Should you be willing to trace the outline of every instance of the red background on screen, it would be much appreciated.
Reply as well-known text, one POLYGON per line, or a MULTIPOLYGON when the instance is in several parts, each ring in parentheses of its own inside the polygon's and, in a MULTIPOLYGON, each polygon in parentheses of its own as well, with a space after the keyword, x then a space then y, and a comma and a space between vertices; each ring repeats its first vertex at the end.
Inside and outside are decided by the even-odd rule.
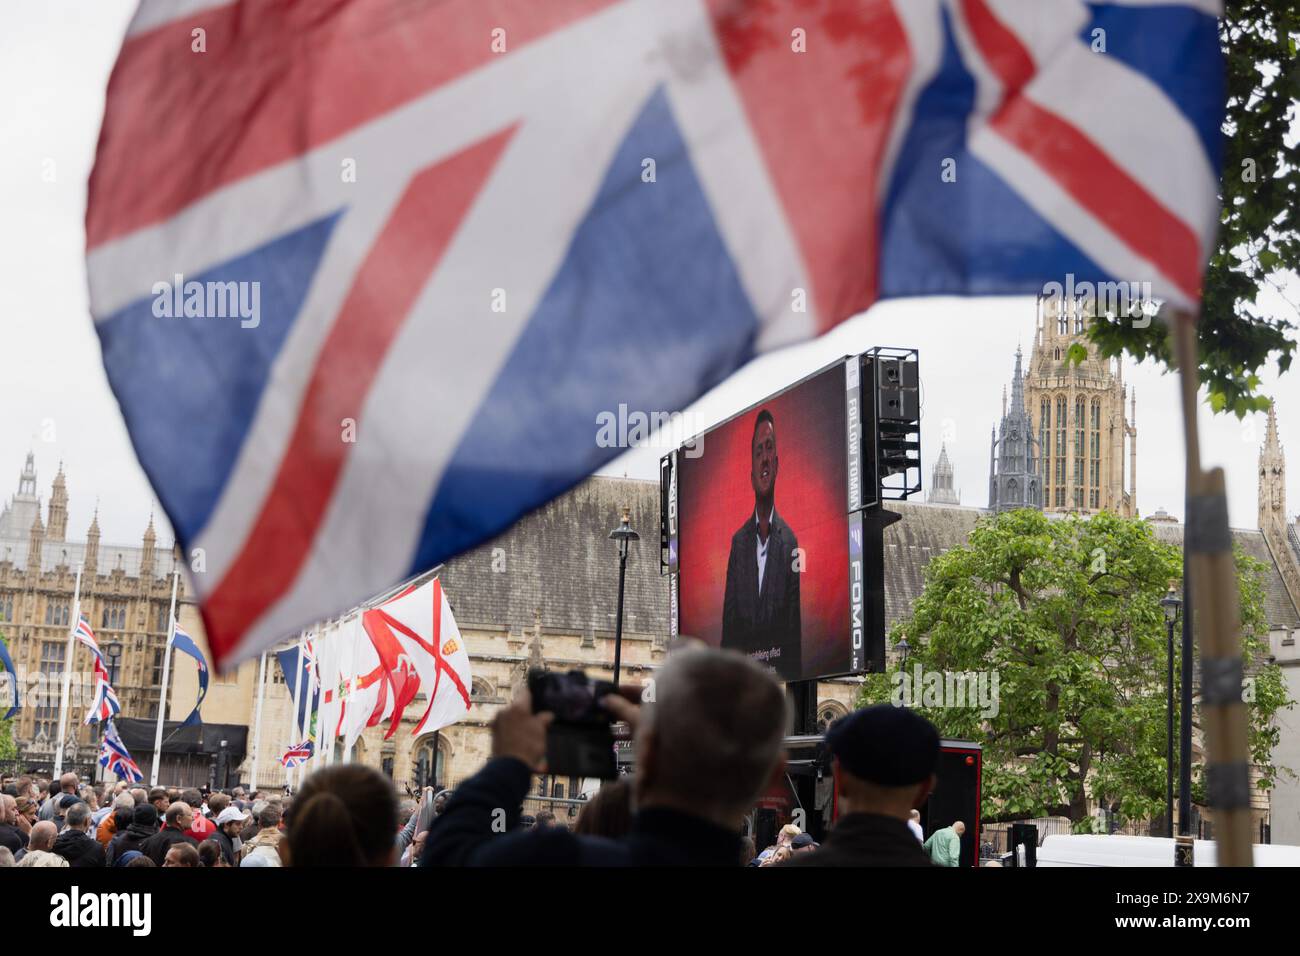
POLYGON ((776 430, 778 465, 774 507, 792 530, 806 558, 800 581, 803 675, 780 675, 786 680, 845 673, 850 665, 848 578, 845 376, 840 364, 708 432, 703 439, 701 456, 693 459, 678 453, 679 561, 679 632, 720 647, 727 564, 732 536, 754 514, 754 496, 750 480, 751 443, 756 417, 764 407, 772 413, 776 430))

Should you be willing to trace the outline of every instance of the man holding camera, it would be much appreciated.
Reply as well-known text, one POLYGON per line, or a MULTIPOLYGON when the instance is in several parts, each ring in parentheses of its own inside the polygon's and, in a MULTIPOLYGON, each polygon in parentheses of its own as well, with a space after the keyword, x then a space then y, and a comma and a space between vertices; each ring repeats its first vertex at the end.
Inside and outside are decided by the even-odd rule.
POLYGON ((652 702, 639 707, 640 689, 625 688, 598 701, 612 719, 627 721, 634 728, 638 763, 633 781, 637 811, 631 833, 617 840, 575 834, 565 828, 538 828, 518 833, 522 802, 529 791, 532 775, 544 765, 551 712, 534 713, 527 690, 497 715, 493 725, 493 757, 480 772, 461 785, 428 836, 422 865, 580 865, 605 866, 694 865, 738 866, 740 857, 740 822, 762 790, 779 779, 784 767, 783 739, 787 724, 787 704, 779 686, 761 666, 738 653, 698 647, 676 652, 656 677, 652 702))

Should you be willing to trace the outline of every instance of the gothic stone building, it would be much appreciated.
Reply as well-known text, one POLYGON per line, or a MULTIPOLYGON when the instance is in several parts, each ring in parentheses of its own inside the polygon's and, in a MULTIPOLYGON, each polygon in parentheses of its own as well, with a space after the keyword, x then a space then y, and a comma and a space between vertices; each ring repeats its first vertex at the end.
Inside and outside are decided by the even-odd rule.
MULTIPOLYGON (((1260 533, 1268 556, 1279 572, 1282 593, 1278 599, 1289 598, 1291 608, 1300 607, 1300 517, 1289 520, 1286 502, 1286 467, 1284 451, 1279 440, 1275 407, 1269 409, 1265 440, 1260 452, 1258 467, 1259 482, 1258 509, 1260 533)), ((1300 845, 1300 779, 1282 774, 1273 795, 1274 842, 1300 845)), ((1271 633, 1271 652, 1282 672, 1290 698, 1300 701, 1300 651, 1296 639, 1300 627, 1292 620, 1275 623, 1271 633)), ((1295 709, 1279 714, 1280 739, 1274 751, 1274 762, 1300 774, 1300 716, 1295 709)))
POLYGON ((1025 406, 1022 352, 1017 349, 1012 388, 1011 407, 1007 408, 1005 390, 1003 394, 1003 415, 999 428, 994 432, 990 453, 989 509, 996 512, 1027 508, 1043 508, 1043 495, 1039 465, 1041 455, 1040 442, 1035 439, 1031 420, 1025 406))
POLYGON ((1084 302, 1044 297, 1038 300, 1034 347, 1024 381, 1024 409, 1039 449, 1042 508, 1047 511, 1089 514, 1104 510, 1126 517, 1136 516, 1136 399, 1125 387, 1121 360, 1103 358, 1086 337, 1087 322, 1091 320, 1084 302), (1078 365, 1066 361, 1070 348, 1076 344, 1085 348, 1088 356, 1078 365), (1128 481, 1125 485, 1125 438, 1128 442, 1128 481), (1126 400, 1130 405, 1130 415, 1125 417, 1126 400))
MULTIPOLYGON (((53 751, 58 737, 60 676, 64 670, 78 565, 83 566, 80 594, 82 614, 90 621, 102 650, 121 645, 115 687, 125 714, 157 716, 173 574, 178 560, 172 550, 158 548, 152 519, 137 546, 101 544, 97 510, 81 543, 68 540, 68 494, 62 466, 53 480, 44 519, 33 454, 29 453, 14 493, 0 511, 0 628, 29 694, 11 729, 19 749, 31 756, 53 751)), ((96 729, 82 724, 89 701, 91 658, 89 651, 75 643, 71 665, 75 680, 64 746, 71 748, 71 763, 89 764, 94 758, 96 729)))

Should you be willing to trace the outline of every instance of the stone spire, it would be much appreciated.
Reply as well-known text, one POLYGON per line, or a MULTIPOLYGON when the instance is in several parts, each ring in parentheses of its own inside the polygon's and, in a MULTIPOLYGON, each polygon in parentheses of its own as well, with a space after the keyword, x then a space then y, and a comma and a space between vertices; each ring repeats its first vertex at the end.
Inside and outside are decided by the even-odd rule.
POLYGON ((36 497, 36 475, 33 452, 29 451, 26 458, 25 466, 20 476, 19 488, 18 492, 19 496, 36 497))
POLYGON ((68 497, 62 462, 60 462, 58 472, 53 482, 51 496, 48 507, 49 513, 47 534, 49 539, 55 541, 66 541, 66 537, 68 513, 68 497))
POLYGON ((1259 526, 1266 544, 1280 572, 1285 587, 1294 605, 1300 608, 1300 555, 1292 544, 1293 536, 1299 529, 1288 529, 1287 522, 1285 484, 1285 458, 1278 431, 1275 406, 1269 406, 1265 440, 1259 454, 1259 485, 1258 492, 1259 526))
POLYGON ((27 570, 29 575, 39 574, 41 570, 43 543, 46 533, 38 508, 30 530, 29 545, 27 560, 27 570))
POLYGON ((1038 443, 1033 436, 1032 425, 1025 406, 1023 359, 1022 351, 1018 346, 1013 376, 1010 407, 1005 413, 993 443, 991 453, 989 510, 1002 511, 1028 507, 1041 508, 1042 502, 1037 449, 1038 443))
POLYGON ((1286 523, 1285 459, 1278 432, 1275 405, 1270 405, 1267 415, 1266 436, 1259 455, 1258 517, 1260 530, 1266 530, 1273 524, 1284 528, 1286 523))
POLYGON ((941 448, 940 455, 933 469, 927 501, 931 503, 955 505, 959 503, 959 495, 955 489, 954 470, 946 451, 946 443, 941 448))
POLYGON ((96 506, 87 534, 84 562, 84 576, 93 579, 97 570, 97 566, 100 541, 100 528, 98 524, 98 502, 96 506))
POLYGON ((1024 392, 1023 354, 1021 348, 1018 344, 1016 355, 1015 367, 1012 385, 1012 398, 1011 405, 1012 413, 1025 413, 1024 392))
POLYGON ((155 558, 156 533, 154 527, 153 514, 151 509, 149 522, 143 536, 143 550, 141 564, 140 576, 143 581, 147 581, 152 578, 155 558))

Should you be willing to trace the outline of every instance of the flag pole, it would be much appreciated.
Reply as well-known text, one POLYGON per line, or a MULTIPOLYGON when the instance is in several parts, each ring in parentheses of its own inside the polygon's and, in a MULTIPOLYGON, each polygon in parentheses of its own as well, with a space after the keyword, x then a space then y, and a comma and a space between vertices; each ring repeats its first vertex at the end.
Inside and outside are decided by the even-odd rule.
POLYGON ((261 736, 267 662, 267 654, 264 650, 261 655, 258 683, 258 693, 255 711, 255 722, 253 746, 253 759, 250 783, 251 790, 255 792, 258 788, 260 757, 261 759, 260 744, 261 736))
POLYGON ((1197 584, 1195 594, 1189 594, 1199 628, 1201 710, 1205 739, 1207 796, 1209 805, 1215 812, 1218 866, 1252 866, 1252 847, 1247 716, 1242 697, 1243 661, 1236 571, 1228 522, 1225 476, 1222 468, 1202 471, 1197 420, 1198 368, 1196 313, 1175 311, 1171 322, 1180 380, 1186 450, 1186 486, 1185 547, 1191 580, 1197 584))
MULTIPOLYGON (((305 721, 300 721, 299 717, 301 700, 303 663, 305 656, 305 631, 301 631, 298 643, 297 663, 291 707, 291 735, 294 739, 290 740, 289 747, 294 748, 306 738, 302 726, 305 721)), ((293 784, 293 768, 289 766, 286 770, 286 781, 292 788, 293 784)))
POLYGON ((162 744, 170 670, 170 663, 176 623, 175 612, 179 575, 179 569, 174 569, 169 615, 169 630, 164 657, 164 663, 156 727, 154 751, 150 777, 150 786, 154 788, 158 785, 162 744))
POLYGON ((63 679, 60 708, 58 740, 53 771, 53 776, 57 779, 62 773, 67 722, 67 713, 70 690, 72 662, 74 651, 74 635, 80 620, 80 588, 83 566, 79 562, 77 570, 74 592, 74 605, 66 644, 63 679))
MULTIPOLYGON (((312 701, 315 695, 316 681, 316 667, 308 669, 308 681, 306 699, 306 705, 303 710, 303 740, 307 739, 310 734, 312 716, 311 711, 312 701)), ((308 764, 315 770, 320 752, 320 741, 316 740, 314 746, 314 752, 312 757, 302 763, 299 769, 299 786, 301 786, 308 772, 308 764)), ((315 646, 313 654, 313 659, 317 658, 321 652, 321 644, 323 640, 322 628, 318 628, 315 632, 315 646)))

